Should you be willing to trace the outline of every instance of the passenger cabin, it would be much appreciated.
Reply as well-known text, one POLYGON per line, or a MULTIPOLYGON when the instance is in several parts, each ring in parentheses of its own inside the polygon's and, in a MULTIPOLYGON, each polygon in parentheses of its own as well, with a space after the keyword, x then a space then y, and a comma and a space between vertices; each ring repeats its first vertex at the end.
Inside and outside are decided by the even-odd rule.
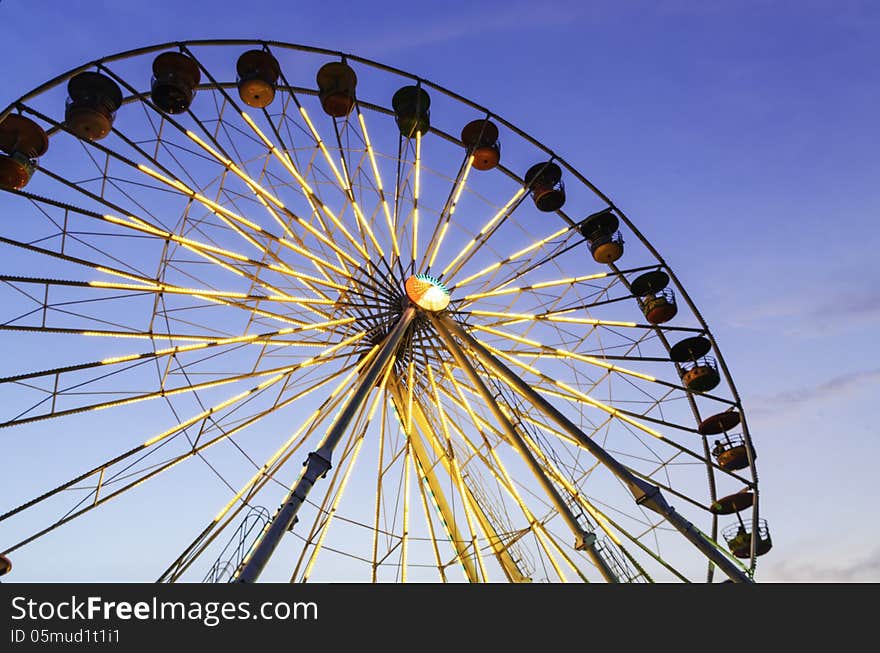
POLYGON ((731 435, 727 433, 737 427, 741 422, 741 416, 739 412, 734 410, 729 410, 703 419, 698 426, 698 432, 703 436, 723 434, 723 438, 714 440, 712 454, 721 469, 728 471, 734 471, 746 468, 750 464, 748 451, 744 439, 738 435, 731 435))
POLYGON ((68 97, 65 110, 65 124, 77 137, 86 140, 99 140, 105 138, 111 131, 117 110, 120 108, 123 99, 121 90, 114 80, 98 72, 83 72, 72 77, 68 83, 68 97))
POLYGON ((194 59, 179 52, 170 51, 159 54, 154 60, 152 65, 153 73, 151 88, 151 100, 161 111, 171 114, 179 114, 185 112, 189 107, 195 95, 196 89, 201 77, 198 65, 194 59))
POLYGON ((587 239, 593 259, 598 263, 607 264, 612 263, 620 259, 624 251, 624 241, 618 229, 619 220, 610 207, 589 216, 580 223, 579 228, 582 235, 587 239))
POLYGON ((720 383, 720 376, 714 359, 706 355, 711 349, 711 342, 703 336, 695 336, 683 340, 675 344, 670 350, 670 359, 679 364, 682 382, 687 389, 694 392, 702 393, 710 391, 720 383))
POLYGON ((525 186, 531 193, 535 205, 541 212, 553 212, 560 209, 564 205, 565 199, 565 193, 561 168, 553 162, 545 162, 536 164, 529 168, 524 177, 525 186))
POLYGON ((426 91, 419 86, 409 85, 401 88, 395 93, 392 99, 392 107, 395 113, 395 118, 401 135, 407 138, 426 133, 430 127, 430 97, 426 91))
POLYGON ((720 468, 726 471, 734 471, 746 468, 750 463, 745 441, 740 435, 727 435, 726 433, 724 438, 719 440, 715 440, 712 453, 720 468))
POLYGON ((658 269, 644 273, 633 280, 630 284, 631 293, 636 297, 643 314, 648 322, 655 325, 667 322, 677 315, 677 306, 674 294, 667 286, 670 280, 668 274, 658 269))
POLYGON ((354 106, 357 77, 354 70, 347 64, 343 62, 330 62, 321 67, 316 76, 316 81, 319 91, 319 97, 324 112, 333 117, 343 117, 349 114, 354 106))
MULTIPOLYGON (((751 525, 740 519, 738 523, 733 524, 724 529, 722 533, 732 554, 737 558, 746 559, 751 557, 752 536, 751 525)), ((766 520, 759 518, 757 536, 755 544, 755 556, 765 555, 772 547, 772 541, 766 520)))
POLYGON ((277 82, 280 75, 280 66, 275 57, 265 50, 255 49, 244 52, 236 62, 238 92, 242 101, 250 107, 259 108, 265 108, 274 100, 277 82))
POLYGON ((461 131, 461 141, 473 157, 472 167, 481 171, 489 170, 497 166, 500 161, 500 153, 499 132, 497 126, 487 119, 470 121, 461 131))
POLYGON ((0 187, 9 190, 20 190, 27 185, 37 167, 38 159, 48 150, 49 142, 47 134, 37 123, 19 114, 9 114, 0 124, 0 174, 0 187))

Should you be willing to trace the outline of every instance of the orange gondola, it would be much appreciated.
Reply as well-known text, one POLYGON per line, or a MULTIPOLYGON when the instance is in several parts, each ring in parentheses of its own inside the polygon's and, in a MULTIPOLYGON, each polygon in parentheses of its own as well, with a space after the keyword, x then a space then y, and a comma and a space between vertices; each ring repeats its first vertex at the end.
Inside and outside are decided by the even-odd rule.
POLYGON ((105 138, 111 131, 116 112, 122 104, 122 92, 114 80, 100 73, 94 72, 83 72, 72 77, 68 83, 68 98, 65 111, 65 124, 77 137, 88 140, 99 140, 105 138))
POLYGON ((580 233, 587 239, 593 259, 598 263, 607 264, 617 261, 624 253, 624 241, 618 230, 619 220, 612 210, 608 208, 593 214, 584 219, 579 226, 580 233))
POLYGON ((344 62, 330 62, 321 67, 316 76, 316 81, 319 91, 319 97, 323 110, 332 117, 344 117, 350 113, 355 103, 355 93, 357 82, 357 77, 354 70, 344 62))
POLYGON ((667 288, 655 294, 650 294, 640 298, 639 302, 643 313, 648 322, 655 325, 667 322, 677 315, 677 306, 674 294, 671 289, 667 288))
POLYGON ((28 184, 37 166, 37 159, 48 151, 49 143, 47 134, 37 123, 19 114, 9 114, 0 125, 0 187, 12 190, 20 190, 28 184))
POLYGON ((497 166, 500 161, 500 144, 498 140, 499 133, 496 125, 487 119, 470 121, 461 131, 461 139, 464 145, 473 156, 473 161, 472 165, 475 169, 483 171, 489 170, 497 166))
POLYGON ((238 92, 243 102, 249 106, 256 108, 265 108, 274 100, 277 82, 280 75, 280 66, 277 60, 268 51, 256 49, 244 52, 238 59, 236 64, 238 92))
POLYGON ((741 436, 725 436, 724 440, 715 440, 712 453, 720 468, 726 471, 734 471, 746 468, 750 465, 749 456, 746 443, 741 436))
POLYGON ((561 208, 565 201, 565 194, 561 168, 553 162, 546 162, 536 164, 529 168, 524 177, 526 187, 531 193, 534 203, 539 210, 545 212, 552 212, 561 208))

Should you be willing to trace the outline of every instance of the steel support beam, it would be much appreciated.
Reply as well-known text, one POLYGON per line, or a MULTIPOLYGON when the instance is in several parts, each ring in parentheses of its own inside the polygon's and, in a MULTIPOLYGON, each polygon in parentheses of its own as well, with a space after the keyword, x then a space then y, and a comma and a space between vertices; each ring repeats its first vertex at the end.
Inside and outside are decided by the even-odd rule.
POLYGON ((629 488, 637 504, 656 512, 662 516, 734 582, 751 583, 753 579, 730 560, 689 521, 681 515, 666 501, 659 488, 637 477, 593 440, 502 362, 498 359, 446 314, 432 319, 437 329, 449 336, 453 334, 470 348, 474 354, 518 392, 554 421, 595 457, 629 488))
POLYGON ((295 523, 296 515, 318 478, 323 477, 331 467, 333 451, 348 429, 352 420, 363 407, 387 365, 392 363, 407 330, 416 315, 416 308, 410 305, 403 312, 394 327, 387 335, 381 348, 362 376, 354 392, 316 450, 309 454, 301 475, 237 572, 233 582, 249 583, 257 580, 283 536, 295 523))
POLYGON ((606 580, 615 583, 620 580, 595 548, 596 535, 583 529, 520 435, 500 408, 492 395, 453 336, 452 329, 448 328, 450 324, 461 331, 457 324, 447 315, 429 315, 430 320, 457 364, 467 376, 493 414, 504 432, 517 449, 575 536, 575 549, 585 550, 606 580))

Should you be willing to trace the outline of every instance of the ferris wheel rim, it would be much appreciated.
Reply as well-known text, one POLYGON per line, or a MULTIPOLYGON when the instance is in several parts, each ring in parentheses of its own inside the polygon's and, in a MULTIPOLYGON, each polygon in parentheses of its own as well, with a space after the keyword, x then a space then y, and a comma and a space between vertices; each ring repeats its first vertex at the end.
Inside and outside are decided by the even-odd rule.
MULTIPOLYGON (((455 101, 461 102, 495 120, 548 155, 550 161, 557 162, 619 215, 622 220, 656 259, 659 267, 668 273, 672 281, 711 342, 727 384, 734 398, 734 404, 741 414, 743 434, 751 457, 752 443, 740 397, 726 363, 708 325, 672 269, 641 232, 617 206, 574 167, 542 143, 500 116, 477 104, 439 85, 401 70, 362 57, 328 49, 289 43, 251 39, 222 39, 177 41, 137 48, 101 58, 74 68, 37 87, 8 106, 0 115, 0 120, 30 99, 63 82, 79 72, 111 62, 174 47, 183 49, 189 46, 214 46, 259 45, 266 47, 276 47, 335 57, 360 63, 409 79, 446 94, 455 101)), ((756 469, 752 461, 750 465, 755 502, 754 516, 757 521, 757 508, 758 490, 756 469)), ((456 138, 432 126, 430 131, 452 141, 460 143, 456 138)), ((625 284, 626 278, 613 262, 610 267, 625 284)), ((391 113, 382 106, 363 104, 368 108, 391 113)), ((662 327, 656 326, 655 330, 662 339, 662 327)), ((300 91, 299 87, 286 87, 291 91, 300 91)), ((523 181, 518 175, 513 174, 514 180, 523 181)), ((712 466, 707 464, 710 476, 713 472, 712 466)), ((710 461, 707 448, 705 460, 710 461)), ((668 351, 670 347, 669 342, 664 342, 668 351)), ((713 488, 711 500, 716 498, 713 488)), ((754 569, 754 555, 751 563, 754 569)), ((695 413, 698 423, 700 416, 695 413)), ((713 526, 718 522, 713 518, 713 526)), ((205 85, 211 88, 215 85, 205 85)))

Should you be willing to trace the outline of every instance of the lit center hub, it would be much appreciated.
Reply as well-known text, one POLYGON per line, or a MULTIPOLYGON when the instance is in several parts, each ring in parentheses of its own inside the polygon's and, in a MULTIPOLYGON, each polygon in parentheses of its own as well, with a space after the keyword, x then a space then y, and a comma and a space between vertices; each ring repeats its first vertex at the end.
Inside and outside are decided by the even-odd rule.
POLYGON ((450 302, 450 296, 448 290, 438 279, 424 274, 416 274, 408 278, 405 283, 405 290, 408 297, 415 305, 424 310, 434 312, 445 310, 450 302))

